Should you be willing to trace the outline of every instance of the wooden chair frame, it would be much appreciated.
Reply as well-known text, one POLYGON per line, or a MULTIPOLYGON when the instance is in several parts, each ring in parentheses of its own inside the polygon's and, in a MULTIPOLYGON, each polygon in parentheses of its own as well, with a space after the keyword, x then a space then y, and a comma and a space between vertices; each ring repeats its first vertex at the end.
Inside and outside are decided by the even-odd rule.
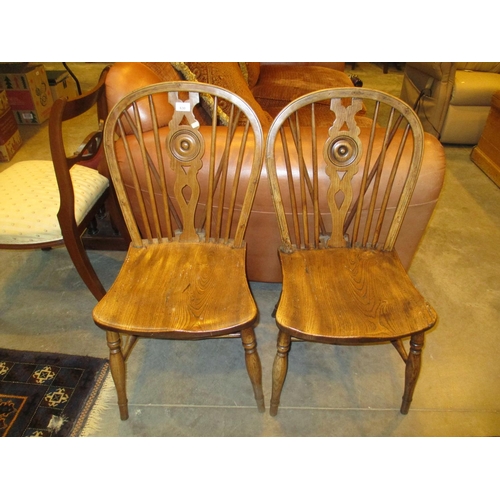
MULTIPOLYGON (((71 100, 65 98, 57 99, 52 106, 49 121, 49 138, 51 154, 60 196, 60 204, 57 216, 61 231, 61 239, 41 243, 25 244, 0 244, 0 248, 11 249, 49 249, 53 247, 65 245, 76 269, 84 282, 96 299, 100 300, 106 292, 90 261, 81 237, 93 223, 97 214, 102 213, 107 205, 112 214, 112 218, 123 237, 114 239, 123 241, 121 248, 126 248, 130 239, 115 197, 112 186, 108 187, 94 204, 83 220, 78 225, 75 219, 75 197, 70 172, 71 167, 77 164, 84 165, 97 163, 102 157, 102 140, 104 119, 107 113, 105 93, 105 80, 109 67, 103 71, 97 84, 93 89, 71 100), (99 129, 86 137, 75 153, 67 155, 63 129, 63 123, 79 116, 93 108, 96 105, 99 122, 99 129)), ((109 178, 105 164, 100 163, 99 168, 102 174, 109 178)))
POLYGON ((257 320, 257 308, 249 290, 245 269, 245 248, 244 235, 258 184, 263 161, 263 132, 255 112, 239 97, 217 86, 188 82, 163 82, 134 91, 117 103, 111 111, 105 126, 104 141, 109 168, 132 242, 123 267, 109 292, 94 310, 94 322, 107 332, 111 370, 117 391, 120 415, 123 420, 128 418, 125 373, 125 363, 138 337, 191 340, 240 337, 244 347, 247 370, 259 410, 264 411, 260 364, 253 327, 257 320), (194 111, 202 104, 211 103, 212 125, 201 131, 194 111), (173 111, 166 124, 157 111, 157 99, 168 99, 173 111), (225 100, 230 106, 227 126, 219 125, 219 100, 225 100), (252 169, 243 188, 243 162, 249 148, 252 155, 252 169), (242 114, 247 118, 241 126, 242 114))
POLYGON ((424 136, 422 126, 414 111, 399 99, 379 91, 356 87, 352 89, 327 89, 309 94, 291 103, 276 117, 269 131, 266 146, 266 164, 282 241, 280 252, 283 274, 283 290, 274 315, 279 329, 278 348, 273 369, 273 392, 271 400, 271 414, 276 415, 288 365, 287 357, 291 341, 298 340, 332 344, 357 345, 391 341, 406 364, 406 378, 401 413, 408 413, 419 372, 424 333, 435 324, 437 316, 412 284, 395 251, 394 246, 417 182, 423 155, 424 136), (326 132, 315 125, 314 110, 317 103, 330 101, 333 125, 326 132), (372 127, 362 132, 356 119, 367 101, 374 102, 372 127), (311 133, 300 127, 300 115, 306 111, 311 113, 311 133), (279 143, 282 148, 286 166, 276 165, 275 157, 279 143), (319 181, 321 175, 329 177, 328 190, 322 193, 319 181), (388 214, 388 205, 397 194, 397 200, 392 219, 388 214), (375 138, 382 134, 384 138, 379 152, 375 153, 375 138), (410 351, 408 355, 401 340, 411 336, 410 351), (381 125, 382 105, 390 108, 381 125), (403 155, 412 159, 403 166, 403 155))

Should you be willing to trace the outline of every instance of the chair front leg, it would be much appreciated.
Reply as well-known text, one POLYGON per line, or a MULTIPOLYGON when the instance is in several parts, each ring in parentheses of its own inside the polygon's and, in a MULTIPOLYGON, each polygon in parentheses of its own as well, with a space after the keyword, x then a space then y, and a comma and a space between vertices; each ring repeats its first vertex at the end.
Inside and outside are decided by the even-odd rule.
POLYGON ((255 333, 252 327, 241 331, 241 338, 245 353, 245 360, 247 371, 253 387, 253 389, 259 412, 265 412, 265 406, 262 385, 262 372, 260 359, 257 350, 255 333))
POLYGON ((270 413, 272 417, 277 415, 280 398, 281 393, 286 376, 288 365, 288 355, 291 344, 291 337, 287 333, 280 331, 278 335, 277 348, 277 353, 274 361, 273 368, 272 391, 270 413))
POLYGON ((128 403, 126 393, 126 376, 125 361, 121 349, 121 339, 119 333, 108 331, 106 333, 108 346, 110 351, 110 369, 114 382, 117 393, 120 416, 121 420, 128 420, 128 403))
POLYGON ((80 237, 76 236, 76 229, 67 231, 62 226, 63 237, 67 250, 74 265, 81 278, 90 291, 98 301, 102 299, 106 293, 106 292, 95 271, 86 252, 80 237))
POLYGON ((406 362, 405 379, 405 388, 400 412, 403 414, 407 414, 410 408, 415 388, 420 371, 421 365, 421 356, 424 343, 424 332, 420 332, 411 336, 410 345, 410 351, 406 362))

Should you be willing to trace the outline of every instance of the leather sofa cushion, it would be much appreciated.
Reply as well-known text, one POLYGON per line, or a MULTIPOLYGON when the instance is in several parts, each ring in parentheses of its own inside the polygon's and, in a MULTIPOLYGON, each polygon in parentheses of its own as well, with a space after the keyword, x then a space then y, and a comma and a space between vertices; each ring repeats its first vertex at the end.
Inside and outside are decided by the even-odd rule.
POLYGON ((289 65, 312 66, 319 66, 328 68, 336 70, 344 73, 346 64, 345 62, 324 62, 326 61, 320 62, 266 62, 268 61, 260 63, 263 65, 277 65, 275 64, 291 66, 289 65))
MULTIPOLYGON (((404 265, 407 269, 422 237, 439 195, 443 181, 446 165, 443 148, 436 138, 426 133, 425 138, 425 153, 421 173, 396 245, 399 255, 404 265)), ((245 238, 247 245, 247 270, 249 281, 278 282, 282 280, 278 252, 281 243, 277 220, 271 196, 266 170, 263 168, 245 238)), ((398 184, 403 181, 398 176, 394 190, 389 201, 389 212, 393 214, 398 200, 398 184)), ((124 169, 127 189, 133 205, 138 210, 132 181, 128 175, 128 169, 124 169)), ((154 151, 152 131, 145 134, 145 143, 148 150, 154 151)), ((119 144, 119 165, 126 164, 125 154, 119 144)), ((210 128, 201 126, 200 131, 207 141, 210 136, 210 128)), ((324 189, 328 184, 324 170, 321 174, 320 184, 324 189)), ((317 132, 320 139, 326 137, 328 128, 319 128, 317 132)), ((365 144, 370 131, 362 128, 361 133, 362 140, 365 144)), ((376 157, 380 152, 381 142, 377 140, 373 153, 376 157)), ((141 161, 139 148, 133 148, 132 152, 137 161, 141 161)), ((392 161, 396 152, 392 146, 388 152, 388 161, 392 161)), ((160 132, 161 142, 165 141, 168 130, 162 128, 160 132)), ((147 189, 144 174, 140 173, 139 178, 144 190, 147 189)), ((283 158, 276 158, 282 172, 285 163, 283 158)), ((249 175, 249 168, 244 168, 240 174, 244 177, 249 175)), ((241 209, 241 198, 234 207, 237 212, 241 209)), ((327 214, 329 210, 328 206, 321 206, 321 212, 327 214)), ((219 155, 224 149, 223 144, 216 148, 219 155)), ((360 183, 360 173, 355 176, 354 183, 360 183)), ((202 169, 198 175, 205 176, 208 170, 202 169)), ((244 165, 248 167, 250 156, 244 159, 244 165)), ((310 131, 303 129, 306 141, 310 131)), ((167 175, 172 175, 172 170, 166 169, 167 175)), ((240 127, 235 133, 241 133, 240 127)), ((310 150, 304 153, 310 156, 310 150)), ((378 132, 383 135, 383 129, 378 132)), ((218 155, 216 162, 221 159, 218 155)))
POLYGON ((304 65, 263 64, 260 68, 260 74, 258 82, 252 90, 253 95, 259 104, 271 114, 273 118, 291 101, 308 93, 330 87, 353 87, 352 81, 345 73, 325 67, 304 65))
POLYGON ((491 73, 479 71, 474 71, 456 70, 455 83, 450 104, 457 106, 490 106, 493 93, 497 90, 500 90, 500 73, 491 73))

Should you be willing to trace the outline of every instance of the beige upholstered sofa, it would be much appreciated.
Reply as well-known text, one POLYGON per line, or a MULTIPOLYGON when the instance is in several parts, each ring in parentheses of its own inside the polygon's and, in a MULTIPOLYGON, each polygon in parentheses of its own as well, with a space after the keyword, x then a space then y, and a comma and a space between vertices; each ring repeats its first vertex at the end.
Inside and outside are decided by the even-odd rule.
POLYGON ((410 62, 405 64, 405 73, 400 98, 412 106, 422 92, 423 96, 418 108, 418 113, 425 130, 439 138, 442 143, 465 144, 477 144, 488 115, 493 94, 496 90, 500 90, 500 62, 477 62, 473 63, 451 62, 424 62, 418 63, 410 62))
MULTIPOLYGON (((331 67, 295 64, 224 63, 115 63, 107 75, 106 90, 109 109, 125 95, 135 89, 161 81, 192 79, 221 86, 238 94, 252 106, 262 123, 264 130, 268 128, 274 116, 289 102, 306 93, 324 88, 354 86, 348 75, 331 67)), ((419 180, 396 245, 403 264, 408 267, 423 235, 435 206, 443 183, 445 168, 444 149, 437 139, 426 133, 424 159, 419 180)), ((245 239, 247 243, 247 271, 250 281, 281 282, 281 271, 278 256, 280 236, 265 170, 264 168, 256 196, 245 239)), ((202 126, 206 117, 197 116, 202 126)), ((318 119, 321 115, 321 105, 316 114, 318 119)), ((322 126, 331 126, 331 119, 322 126)))

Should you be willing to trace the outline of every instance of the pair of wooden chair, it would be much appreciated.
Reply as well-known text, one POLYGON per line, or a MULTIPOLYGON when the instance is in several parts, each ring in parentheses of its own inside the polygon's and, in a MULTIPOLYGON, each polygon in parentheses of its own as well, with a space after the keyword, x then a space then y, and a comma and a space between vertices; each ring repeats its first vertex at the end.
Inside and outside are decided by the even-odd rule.
POLYGON ((392 343, 407 365, 401 413, 408 413, 420 368, 424 334, 436 321, 436 314, 413 285, 393 248, 417 180, 423 153, 423 130, 414 112, 400 100, 378 91, 357 88, 330 89, 309 94, 291 103, 275 118, 266 139, 255 113, 241 98, 219 87, 191 82, 165 82, 132 92, 112 109, 105 124, 104 141, 110 172, 132 240, 128 254, 114 284, 93 310, 94 322, 107 332, 111 371, 117 391, 121 419, 128 419, 125 366, 132 348, 139 337, 194 340, 227 337, 241 337, 247 366, 259 412, 265 409, 255 331, 258 312, 246 278, 244 236, 264 161, 283 243, 279 251, 283 273, 282 293, 275 312, 279 335, 273 374, 271 414, 276 415, 287 368, 287 358, 292 340, 345 344, 392 343), (332 125, 328 129, 315 126, 315 108, 320 105, 331 107, 332 125), (196 112, 199 105, 212 115, 212 126, 200 128, 196 112), (372 117, 371 128, 359 128, 356 122, 360 114, 372 117), (171 115, 156 112, 165 98, 171 104, 171 115), (403 345, 404 338, 410 338, 409 353, 403 345), (374 145, 382 134, 381 149, 374 145), (305 116, 308 127, 300 126, 305 116))

